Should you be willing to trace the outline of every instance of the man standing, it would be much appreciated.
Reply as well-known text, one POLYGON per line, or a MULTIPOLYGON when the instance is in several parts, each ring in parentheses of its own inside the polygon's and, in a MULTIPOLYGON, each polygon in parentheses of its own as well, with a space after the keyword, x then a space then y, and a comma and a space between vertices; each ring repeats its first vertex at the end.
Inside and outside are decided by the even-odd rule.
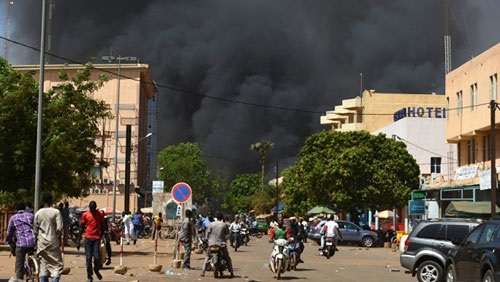
POLYGON ((97 210, 97 206, 95 201, 91 201, 89 204, 89 210, 85 212, 82 216, 81 221, 82 227, 86 229, 84 234, 85 242, 86 265, 87 271, 87 282, 93 282, 93 271, 99 280, 101 280, 102 276, 99 271, 101 264, 99 249, 100 247, 100 240, 103 234, 102 230, 104 218, 100 211, 97 210), (92 265, 92 259, 94 259, 94 265, 92 265))
POLYGON ((63 241, 66 246, 67 243, 71 222, 69 206, 69 204, 66 200, 62 209, 61 212, 63 223, 63 241))
POLYGON ((153 222, 154 227, 153 230, 152 236, 152 240, 155 240, 157 235, 159 239, 160 236, 161 234, 161 228, 163 221, 163 217, 161 212, 156 216, 154 217, 153 222))
POLYGON ((18 203, 16 206, 17 213, 10 218, 8 226, 8 231, 6 240, 10 245, 15 246, 15 253, 16 259, 15 263, 16 279, 21 282, 24 278, 24 264, 26 255, 34 251, 35 243, 35 238, 33 232, 33 214, 25 211, 26 207, 24 203, 18 203))
POLYGON ((190 270, 191 243, 192 245, 193 231, 194 227, 191 220, 192 216, 192 211, 188 209, 185 212, 185 217, 182 223, 181 229, 179 233, 179 242, 183 244, 184 250, 185 252, 183 264, 183 268, 186 270, 190 270))
POLYGON ((60 212, 58 209, 52 208, 53 200, 51 193, 44 193, 42 197, 43 208, 42 208, 36 212, 34 220, 34 233, 37 239, 37 254, 40 260, 40 282, 49 282, 49 275, 52 279, 52 282, 59 282, 61 273, 63 269, 63 261, 60 246, 60 241, 63 228, 62 217, 60 212))
MULTIPOLYGON (((209 224, 209 225, 206 231, 206 238, 208 239, 208 243, 209 247, 212 246, 220 246, 222 253, 226 260, 228 264, 228 271, 230 272, 231 278, 234 277, 233 267, 232 266, 232 262, 227 249, 227 238, 229 235, 229 229, 226 223, 224 223, 222 214, 219 214, 216 216, 217 220, 209 224)), ((207 252, 207 256, 204 263, 202 272, 201 276, 204 277, 205 275, 206 269, 209 262, 209 255, 207 252)))

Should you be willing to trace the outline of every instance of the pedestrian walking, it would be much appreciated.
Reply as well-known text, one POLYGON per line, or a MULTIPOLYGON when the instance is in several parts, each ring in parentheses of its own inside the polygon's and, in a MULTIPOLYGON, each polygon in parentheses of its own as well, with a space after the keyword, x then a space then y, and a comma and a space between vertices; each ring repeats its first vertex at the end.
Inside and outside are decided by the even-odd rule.
POLYGON ((134 227, 132 222, 132 218, 130 214, 130 212, 123 212, 122 215, 122 221, 124 233, 124 236, 128 246, 129 243, 130 245, 130 240, 134 238, 134 227))
POLYGON ((153 229, 152 240, 155 240, 156 236, 160 237, 161 229, 161 228, 163 221, 162 213, 161 212, 156 216, 154 217, 153 222, 154 227, 153 229))
POLYGON ((191 250, 192 240, 194 233, 194 227, 191 219, 192 217, 192 211, 188 209, 185 212, 185 217, 182 223, 181 228, 179 234, 179 242, 183 244, 184 252, 185 250, 183 265, 183 269, 188 270, 190 269, 190 262, 191 250))
POLYGON ((63 223, 63 241, 65 245, 67 245, 68 237, 69 237, 69 233, 71 222, 69 206, 69 204, 66 200, 62 209, 61 212, 63 223))
POLYGON ((40 260, 40 282, 49 282, 49 277, 51 277, 53 282, 59 282, 63 267, 63 260, 60 245, 63 226, 61 212, 57 209, 52 207, 53 203, 53 199, 51 193, 44 193, 42 197, 43 208, 42 208, 36 212, 34 220, 34 233, 37 240, 37 254, 40 260))
POLYGON ((19 281, 23 281, 25 273, 24 268, 24 264, 26 255, 34 251, 35 243, 35 239, 33 231, 33 223, 34 217, 32 213, 26 211, 26 206, 23 202, 16 204, 16 214, 11 217, 9 221, 6 241, 11 245, 15 247, 15 250, 12 250, 16 257, 15 264, 16 279, 19 281))
POLYGON ((132 217, 132 221, 134 232, 134 246, 136 243, 137 239, 142 233, 144 224, 143 219, 143 215, 140 209, 134 213, 132 217))
POLYGON ((85 212, 82 216, 81 220, 81 224, 85 231, 84 233, 85 245, 86 262, 87 274, 87 282, 93 282, 93 272, 96 276, 99 280, 102 280, 102 276, 100 272, 101 263, 100 252, 100 241, 102 237, 103 233, 103 228, 104 220, 103 216, 101 212, 97 210, 97 206, 95 201, 91 201, 89 204, 89 210, 85 212))

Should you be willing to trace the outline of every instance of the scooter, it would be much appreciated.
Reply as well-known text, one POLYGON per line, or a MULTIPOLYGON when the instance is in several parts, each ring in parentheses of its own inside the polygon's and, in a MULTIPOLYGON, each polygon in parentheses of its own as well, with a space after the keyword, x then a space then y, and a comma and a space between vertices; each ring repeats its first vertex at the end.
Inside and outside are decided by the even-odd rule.
POLYGON ((274 241, 273 251, 272 251, 269 264, 270 270, 274 273, 277 280, 281 280, 281 276, 289 267, 289 251, 287 247, 288 243, 286 239, 279 239, 274 241))
POLYGON ((228 269, 228 263, 222 252, 222 247, 216 245, 208 247, 208 254, 209 258, 207 268, 208 271, 213 271, 214 273, 214 278, 222 278, 224 275, 224 271, 228 269))
POLYGON ((297 270, 298 260, 299 255, 298 255, 300 247, 299 242, 297 242, 294 238, 290 238, 288 243, 289 261, 289 269, 287 270, 297 270))
POLYGON ((250 241, 249 232, 247 228, 246 227, 242 227, 240 231, 240 236, 242 240, 246 247, 247 245, 248 247, 248 242, 250 241))
POLYGON ((324 256, 328 259, 334 255, 336 250, 336 241, 334 237, 326 237, 325 240, 325 244, 322 251, 323 255, 324 256))

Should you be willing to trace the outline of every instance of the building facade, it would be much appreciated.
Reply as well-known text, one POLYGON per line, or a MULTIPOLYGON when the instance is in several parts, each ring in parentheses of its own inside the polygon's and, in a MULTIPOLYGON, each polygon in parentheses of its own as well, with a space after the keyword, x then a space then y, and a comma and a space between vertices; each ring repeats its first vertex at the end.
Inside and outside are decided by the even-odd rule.
MULTIPOLYGON (((446 138, 448 142, 456 146, 457 152, 456 158, 453 160, 457 165, 452 177, 446 182, 429 185, 426 189, 434 192, 434 196, 439 199, 442 216, 446 214, 446 209, 450 203, 454 201, 485 202, 490 201, 490 153, 490 114, 489 101, 494 100, 498 101, 498 76, 500 72, 500 44, 497 44, 449 73, 446 77, 446 96, 449 112, 446 124, 446 138)), ((497 109, 495 129, 500 126, 500 114, 497 109)), ((500 158, 500 151, 498 149, 495 157, 497 164, 500 158)), ((500 141, 497 136, 494 146, 499 147, 500 141)))
MULTIPOLYGON (((95 179, 95 185, 89 193, 104 194, 111 193, 113 185, 115 168, 115 143, 116 122, 115 118, 119 118, 118 139, 118 156, 117 160, 118 166, 117 182, 119 191, 123 191, 125 179, 125 150, 126 125, 131 125, 132 132, 131 143, 131 192, 138 187, 150 188, 152 179, 151 168, 155 167, 152 163, 155 159, 150 153, 156 151, 156 119, 150 116, 150 104, 154 104, 154 109, 156 113, 156 103, 150 101, 156 97, 156 88, 150 74, 149 66, 145 64, 95 64, 91 72, 91 80, 97 80, 101 75, 105 75, 108 79, 101 88, 92 95, 93 99, 102 100, 108 105, 113 117, 100 122, 101 134, 95 140, 97 146, 104 149, 96 156, 96 166, 93 172, 95 179), (118 87, 120 91, 119 116, 116 112, 116 106, 118 87), (106 168, 97 165, 101 160, 107 163, 106 168), (120 67, 121 79, 116 75, 120 67)), ((70 76, 74 76, 76 72, 83 69, 83 65, 46 65, 44 86, 46 91, 61 82, 59 75, 60 71, 64 71, 70 76)), ((18 71, 34 73, 34 77, 38 79, 38 65, 18 65, 13 67, 18 71)))
POLYGON ((364 90, 362 95, 349 99, 343 99, 341 105, 334 106, 334 110, 326 112, 320 119, 321 124, 327 126, 334 131, 348 131, 365 130, 369 132, 373 132, 384 127, 405 116, 414 117, 446 117, 446 112, 445 108, 446 102, 444 95, 438 95, 434 93, 426 94, 392 93, 379 93, 374 90, 364 90))

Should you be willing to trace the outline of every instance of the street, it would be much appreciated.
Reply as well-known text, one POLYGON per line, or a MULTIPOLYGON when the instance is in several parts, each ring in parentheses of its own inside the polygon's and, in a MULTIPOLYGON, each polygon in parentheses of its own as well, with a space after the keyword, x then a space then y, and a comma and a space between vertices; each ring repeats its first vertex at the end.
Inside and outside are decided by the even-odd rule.
MULTIPOLYGON (((416 281, 416 279, 405 273, 399 265, 399 255, 390 249, 378 248, 367 249, 354 246, 341 246, 335 256, 329 260, 318 255, 316 243, 307 243, 303 259, 305 263, 299 265, 298 271, 285 273, 283 280, 292 281, 372 281, 376 282, 395 281, 416 281)), ((185 273, 181 270, 171 268, 172 250, 172 241, 161 241, 159 244, 162 251, 157 261, 164 266, 161 273, 152 273, 147 270, 148 265, 153 263, 152 253, 154 246, 153 242, 149 240, 141 240, 135 245, 125 246, 124 264, 130 269, 125 275, 114 274, 112 268, 107 268, 102 271, 104 281, 110 282, 121 281, 156 281, 167 278, 171 281, 216 281, 213 277, 213 273, 208 272, 205 278, 200 277, 204 256, 199 254, 193 254, 192 259, 193 270, 185 273), (169 252, 165 252, 168 247, 169 252), (169 270, 169 274, 164 273, 169 270)), ((271 249, 271 245, 264 237, 262 239, 252 239, 248 247, 243 247, 236 253, 230 252, 235 268, 236 277, 231 281, 274 281, 271 271, 267 267, 267 259, 271 249)), ((84 255, 78 255, 73 248, 65 256, 65 266, 71 266, 71 273, 63 277, 62 281, 84 281, 86 277, 84 255)), ((9 258, 8 251, 1 251, 0 256, 0 282, 8 281, 9 277, 13 275, 14 269, 14 258, 9 258)), ((118 254, 115 254, 112 265, 119 263, 118 254)), ((114 252, 119 251, 119 246, 113 245, 114 252)))

